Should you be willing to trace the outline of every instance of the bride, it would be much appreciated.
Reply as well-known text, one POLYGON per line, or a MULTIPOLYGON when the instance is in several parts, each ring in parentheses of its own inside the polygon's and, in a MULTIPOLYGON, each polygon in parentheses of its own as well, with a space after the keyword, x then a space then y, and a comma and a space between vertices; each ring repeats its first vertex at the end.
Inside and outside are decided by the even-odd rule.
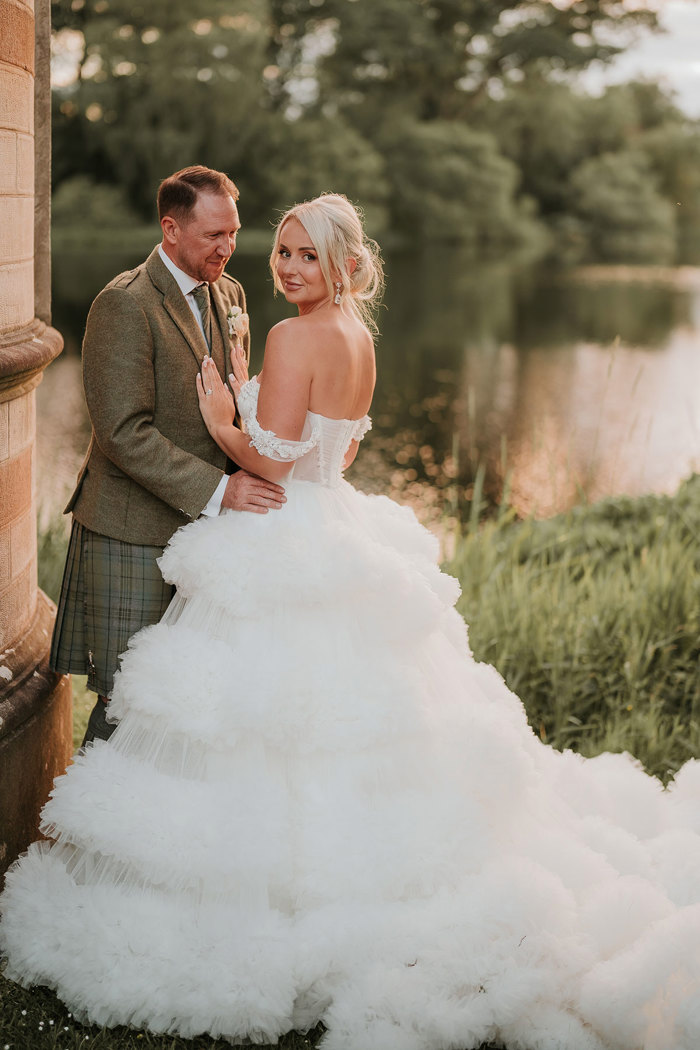
POLYGON ((242 353, 234 350, 232 385, 245 432, 232 427, 236 405, 209 363, 197 386, 204 419, 220 446, 244 468, 286 485, 287 502, 281 513, 260 516, 230 513, 188 524, 173 537, 160 566, 178 592, 163 620, 132 638, 110 702, 118 729, 77 757, 44 809, 42 827, 53 842, 35 844, 7 875, 0 940, 9 978, 52 986, 77 1016, 105 1025, 129 1024, 163 1032, 265 1041, 324 1022, 326 1050, 469 1050, 489 1041, 516 1050, 698 1050, 700 1038, 700 764, 687 763, 669 791, 623 754, 588 759, 548 749, 529 731, 521 704, 493 668, 474 662, 456 603, 458 583, 438 570, 436 544, 405 507, 354 490, 342 477, 367 429, 374 378, 373 344, 363 314, 381 283, 380 266, 353 207, 342 196, 326 195, 291 209, 278 225, 272 259, 275 283, 300 314, 276 326, 268 337, 262 374, 248 381, 242 353))

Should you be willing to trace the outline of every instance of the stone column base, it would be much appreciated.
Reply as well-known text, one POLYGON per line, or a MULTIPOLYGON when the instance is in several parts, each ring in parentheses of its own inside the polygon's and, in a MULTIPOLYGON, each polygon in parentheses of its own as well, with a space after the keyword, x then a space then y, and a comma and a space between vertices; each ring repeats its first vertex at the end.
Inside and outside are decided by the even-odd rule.
POLYGON ((56 674, 48 669, 48 657, 56 606, 39 590, 35 617, 29 629, 13 648, 0 654, 0 670, 3 689, 0 698, 0 873, 4 873, 8 866, 38 837, 39 814, 50 793, 54 778, 64 772, 72 753, 72 694, 70 677, 56 674))

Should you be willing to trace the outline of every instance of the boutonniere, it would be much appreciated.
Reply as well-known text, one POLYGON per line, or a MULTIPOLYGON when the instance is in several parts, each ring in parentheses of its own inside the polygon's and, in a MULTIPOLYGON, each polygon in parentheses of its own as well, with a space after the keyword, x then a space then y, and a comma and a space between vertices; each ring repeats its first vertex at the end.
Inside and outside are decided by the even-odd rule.
POLYGON ((237 342, 249 331, 249 315, 242 310, 241 307, 236 305, 229 308, 226 316, 229 336, 237 342))

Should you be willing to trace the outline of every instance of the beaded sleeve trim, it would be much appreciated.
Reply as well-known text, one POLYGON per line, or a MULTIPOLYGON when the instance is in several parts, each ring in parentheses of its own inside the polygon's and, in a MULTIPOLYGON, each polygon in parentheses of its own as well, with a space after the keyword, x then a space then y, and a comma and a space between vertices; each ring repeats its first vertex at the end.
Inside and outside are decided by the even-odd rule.
POLYGON ((279 462, 293 461, 302 457, 318 444, 320 436, 320 425, 313 423, 311 436, 306 441, 295 441, 278 437, 273 431, 263 430, 257 419, 257 405, 260 387, 258 381, 253 377, 242 386, 237 399, 238 409, 253 447, 262 455, 279 462))
POLYGON ((358 420, 352 434, 353 440, 360 441, 372 427, 372 423, 371 418, 367 415, 358 420))

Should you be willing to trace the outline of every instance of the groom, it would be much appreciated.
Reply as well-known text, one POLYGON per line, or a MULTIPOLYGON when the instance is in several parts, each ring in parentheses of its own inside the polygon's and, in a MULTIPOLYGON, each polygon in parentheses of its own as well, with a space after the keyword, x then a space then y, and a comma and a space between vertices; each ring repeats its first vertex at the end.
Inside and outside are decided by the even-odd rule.
POLYGON ((92 428, 91 441, 66 511, 72 511, 73 522, 51 653, 51 667, 60 673, 88 674, 88 688, 98 694, 83 743, 110 736, 115 726, 105 721, 105 709, 119 660, 132 633, 159 620, 172 598, 173 588, 163 581, 156 562, 174 531, 201 515, 217 515, 221 508, 259 513, 282 507, 285 492, 280 486, 235 468, 210 437, 199 412, 195 380, 205 355, 212 358, 223 377, 229 372, 227 311, 235 305, 245 311, 245 296, 240 283, 223 271, 234 249, 240 224, 237 207, 238 189, 225 174, 198 165, 181 170, 163 181, 158 192, 158 209, 163 238, 144 263, 112 280, 96 298, 89 313, 82 351, 84 389, 92 428))

